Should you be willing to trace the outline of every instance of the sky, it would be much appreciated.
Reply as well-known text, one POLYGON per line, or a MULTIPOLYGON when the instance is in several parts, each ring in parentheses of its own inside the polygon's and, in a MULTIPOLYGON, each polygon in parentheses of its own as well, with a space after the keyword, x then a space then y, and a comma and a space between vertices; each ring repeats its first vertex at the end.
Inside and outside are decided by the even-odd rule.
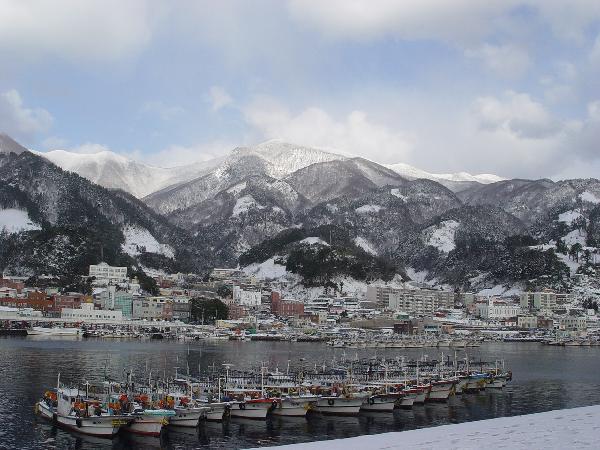
POLYGON ((273 138, 365 157, 380 163, 407 163, 432 172, 494 173, 506 177, 539 178, 598 177, 600 169, 600 2, 596 0, 324 0, 239 0, 158 2, 149 0, 1 0, 0 5, 0 129, 30 148, 43 151, 62 149, 85 153, 110 150, 155 166, 176 166, 221 155, 238 146, 251 145, 273 138))

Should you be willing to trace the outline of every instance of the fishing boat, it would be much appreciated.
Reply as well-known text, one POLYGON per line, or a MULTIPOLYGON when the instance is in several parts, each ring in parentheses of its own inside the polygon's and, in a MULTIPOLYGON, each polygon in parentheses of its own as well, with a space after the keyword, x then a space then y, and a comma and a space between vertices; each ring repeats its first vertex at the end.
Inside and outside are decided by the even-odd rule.
POLYGON ((395 409, 396 404, 400 399, 400 394, 391 393, 387 393, 379 394, 376 393, 364 399, 363 403, 361 406, 360 411, 377 412, 391 412, 395 409))
POLYGON ((78 336, 82 334, 82 330, 78 328, 58 327, 47 328, 45 327, 37 327, 37 326, 27 330, 27 335, 38 336, 78 336))
POLYGON ((229 389, 224 390, 226 398, 233 400, 231 403, 230 416, 233 418, 260 419, 265 419, 270 410, 275 408, 277 403, 277 399, 272 399, 266 398, 260 390, 239 388, 229 389))
POLYGON ((430 388, 427 400, 440 402, 447 401, 451 394, 454 392, 457 380, 449 379, 441 379, 439 380, 432 380, 430 383, 430 388))
POLYGON ((61 427, 87 435, 91 436, 111 438, 116 435, 123 426, 127 426, 134 419, 126 415, 114 414, 102 408, 101 402, 97 399, 88 397, 86 392, 75 388, 69 388, 57 387, 56 392, 44 396, 44 399, 36 404, 36 410, 40 416, 52 421, 61 427))

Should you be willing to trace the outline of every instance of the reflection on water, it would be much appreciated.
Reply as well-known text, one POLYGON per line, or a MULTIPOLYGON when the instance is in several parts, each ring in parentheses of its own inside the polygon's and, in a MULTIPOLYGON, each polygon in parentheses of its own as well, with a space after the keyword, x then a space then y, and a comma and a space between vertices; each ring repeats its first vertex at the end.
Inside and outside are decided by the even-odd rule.
MULTIPOLYGON (((446 404, 429 404, 408 410, 396 410, 393 414, 379 413, 361 414, 358 418, 310 416, 306 419, 275 417, 264 422, 234 419, 224 423, 204 423, 197 429, 172 429, 159 439, 122 435, 112 441, 76 435, 56 428, 34 415, 33 406, 45 389, 55 384, 58 372, 65 382, 78 380, 99 381, 107 374, 120 379, 126 369, 142 374, 147 368, 172 375, 175 367, 188 368, 195 375, 199 365, 203 368, 213 364, 232 363, 237 367, 259 367, 261 361, 285 371, 289 359, 293 365, 301 365, 300 358, 313 363, 343 358, 344 350, 311 343, 245 342, 194 343, 188 344, 164 341, 107 341, 64 338, 52 339, 0 338, 0 448, 153 449, 178 448, 226 448, 230 449, 348 437, 364 434, 398 431, 437 425, 596 404, 600 404, 600 348, 569 348, 544 346, 534 343, 508 343, 486 344, 479 348, 469 350, 469 355, 474 359, 491 360, 504 358, 514 374, 514 381, 504 391, 454 397, 446 404)), ((438 349, 377 349, 378 356, 394 357, 398 356, 440 358, 438 349)), ((347 351, 347 357, 372 357, 373 349, 347 351)))

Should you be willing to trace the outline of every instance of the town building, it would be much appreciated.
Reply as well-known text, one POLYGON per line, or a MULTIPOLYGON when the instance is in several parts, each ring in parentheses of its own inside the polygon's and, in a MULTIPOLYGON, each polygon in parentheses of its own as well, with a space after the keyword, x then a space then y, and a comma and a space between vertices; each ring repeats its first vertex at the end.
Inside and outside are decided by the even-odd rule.
POLYGON ((173 320, 178 320, 184 322, 189 322, 191 318, 191 303, 189 298, 185 296, 178 296, 173 298, 173 314, 172 316, 173 320))
MULTIPOLYGON (((440 309, 450 309, 454 308, 454 293, 450 291, 441 291, 429 289, 407 289, 409 288, 398 289, 394 289, 380 296, 382 299, 388 297, 388 303, 387 308, 393 311, 401 311, 420 316, 432 316, 434 312, 440 309)), ((369 295, 366 296, 370 300, 369 295)))
POLYGON ((66 319, 71 319, 84 322, 104 321, 123 321, 123 316, 121 311, 117 311, 94 309, 94 304, 90 302, 81 303, 81 308, 76 309, 68 308, 63 308, 61 311, 61 318, 66 319))
POLYGON ((491 298, 476 304, 476 315, 481 318, 486 320, 503 319, 514 317, 521 313, 521 308, 519 304, 497 299, 491 298))
POLYGON ((568 314, 559 318, 559 330, 569 332, 582 332, 587 330, 587 318, 584 316, 568 314))
POLYGON ((550 290, 543 290, 545 291, 531 292, 523 292, 520 296, 520 304, 522 308, 542 310, 554 310, 565 304, 573 302, 573 294, 565 293, 557 293, 550 290))
POLYGON ((99 263, 101 264, 95 265, 89 265, 89 276, 94 277, 97 284, 105 283, 106 284, 114 283, 123 282, 127 280, 127 267, 119 267, 111 266, 104 262, 99 263))
POLYGON ((144 297, 140 298, 133 298, 132 317, 134 319, 157 320, 171 320, 173 316, 173 300, 163 297, 144 297))
POLYGON ((244 306, 252 307, 256 307, 261 305, 262 294, 260 290, 249 290, 243 289, 239 286, 233 286, 233 299, 236 304, 244 306))
POLYGON ((59 313, 65 308, 74 309, 79 309, 82 303, 86 302, 92 298, 80 293, 69 293, 67 294, 57 294, 52 297, 53 304, 53 308, 54 312, 59 313))
POLYGON ((276 291, 272 291, 271 294, 271 308, 270 306, 271 313, 279 317, 301 317, 304 313, 304 303, 300 301, 285 299, 281 299, 280 293, 276 291))
POLYGON ((538 327, 538 317, 534 315, 519 315, 517 318, 517 326, 518 328, 527 329, 534 329, 538 327))

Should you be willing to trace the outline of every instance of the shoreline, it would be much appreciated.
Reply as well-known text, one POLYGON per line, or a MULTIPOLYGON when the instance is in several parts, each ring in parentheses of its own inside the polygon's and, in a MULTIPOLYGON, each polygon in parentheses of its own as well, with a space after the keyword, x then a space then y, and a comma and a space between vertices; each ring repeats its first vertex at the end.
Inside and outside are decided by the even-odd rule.
POLYGON ((347 438, 299 443, 270 447, 274 449, 294 450, 298 449, 317 450, 321 449, 334 450, 345 450, 349 448, 365 448, 371 450, 386 450, 407 448, 440 450, 463 449, 480 449, 486 447, 529 450, 533 448, 555 449, 576 448, 594 448, 600 439, 600 405, 595 405, 523 415, 511 416, 430 427, 404 431, 359 436, 347 438))

